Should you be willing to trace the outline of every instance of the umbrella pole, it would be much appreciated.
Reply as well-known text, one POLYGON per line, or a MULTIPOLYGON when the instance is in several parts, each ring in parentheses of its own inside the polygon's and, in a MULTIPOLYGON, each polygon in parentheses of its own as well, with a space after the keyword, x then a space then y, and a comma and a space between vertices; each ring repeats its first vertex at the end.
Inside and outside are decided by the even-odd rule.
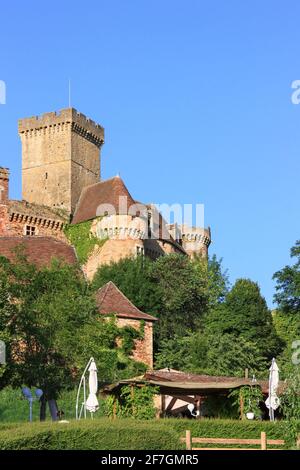
MULTIPOLYGON (((85 375, 88 368, 93 359, 92 357, 91 357, 88 362, 81 377, 77 393, 76 404, 76 419, 80 419, 81 416, 82 406, 81 407, 80 413, 78 416, 78 411, 80 395, 81 387, 83 383, 84 385, 84 401, 83 405, 85 409, 85 375)), ((86 414, 85 412, 85 416, 86 418, 86 414)))
POLYGON ((84 417, 86 420, 86 381, 84 376, 84 382, 83 380, 84 386, 84 417))

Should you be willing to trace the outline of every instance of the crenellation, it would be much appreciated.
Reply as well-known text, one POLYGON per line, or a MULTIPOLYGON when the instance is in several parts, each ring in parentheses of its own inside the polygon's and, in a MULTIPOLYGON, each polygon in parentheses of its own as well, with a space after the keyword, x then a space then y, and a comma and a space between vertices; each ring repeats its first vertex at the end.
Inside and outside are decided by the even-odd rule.
POLYGON ((57 113, 53 112, 45 113, 40 116, 36 116, 19 120, 19 133, 22 143, 22 194, 25 201, 54 208, 65 209, 70 216, 74 211, 83 188, 92 184, 99 182, 101 174, 100 167, 100 150, 104 140, 104 128, 73 108, 66 108, 57 113))
POLYGON ((41 115, 20 119, 18 122, 18 129, 20 134, 31 131, 52 128, 56 126, 62 126, 66 124, 75 124, 83 129, 87 132, 93 135, 103 143, 104 143, 104 129, 101 125, 97 124, 92 120, 81 113, 77 112, 77 109, 72 108, 61 109, 59 112, 52 112, 44 113, 41 115))

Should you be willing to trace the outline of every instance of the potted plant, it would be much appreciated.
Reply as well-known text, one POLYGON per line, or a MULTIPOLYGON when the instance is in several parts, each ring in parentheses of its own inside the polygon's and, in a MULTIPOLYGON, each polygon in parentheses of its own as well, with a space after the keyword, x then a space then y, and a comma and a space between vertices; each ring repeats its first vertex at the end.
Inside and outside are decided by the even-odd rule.
POLYGON ((262 400, 263 402, 263 397, 260 386, 256 385, 248 385, 240 388, 241 389, 236 389, 231 392, 230 396, 235 398, 234 405, 237 405, 240 409, 242 420, 245 416, 248 420, 259 419, 261 415, 261 411, 259 405, 262 400))

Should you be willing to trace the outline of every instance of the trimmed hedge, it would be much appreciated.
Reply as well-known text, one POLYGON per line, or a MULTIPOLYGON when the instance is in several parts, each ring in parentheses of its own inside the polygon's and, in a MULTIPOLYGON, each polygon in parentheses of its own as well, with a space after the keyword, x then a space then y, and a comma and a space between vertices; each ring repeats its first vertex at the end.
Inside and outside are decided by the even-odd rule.
POLYGON ((140 422, 125 419, 113 421, 105 418, 78 422, 74 421, 67 424, 61 423, 54 423, 28 424, 4 430, 0 430, 0 450, 24 450, 28 449, 39 450, 143 450, 159 450, 178 449, 178 434, 173 430, 158 422, 140 422))
MULTIPOLYGON (((260 432, 265 431, 269 439, 288 439, 288 424, 284 422, 259 422, 211 419, 194 420, 186 419, 170 419, 147 421, 138 421, 131 419, 122 419, 112 420, 108 418, 101 418, 92 420, 73 421, 67 424, 57 423, 7 424, 0 426, 0 450, 22 450, 26 449, 45 450, 145 450, 172 450, 185 449, 185 444, 180 442, 180 437, 185 437, 185 429, 190 429, 193 437, 251 438, 260 438, 260 432)), ((292 447, 292 443, 287 444, 292 447)))

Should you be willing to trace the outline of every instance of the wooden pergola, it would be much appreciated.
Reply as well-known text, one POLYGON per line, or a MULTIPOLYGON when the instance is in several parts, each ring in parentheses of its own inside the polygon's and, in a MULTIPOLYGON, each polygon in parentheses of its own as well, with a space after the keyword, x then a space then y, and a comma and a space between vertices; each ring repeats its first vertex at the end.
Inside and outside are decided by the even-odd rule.
MULTIPOLYGON (((157 417, 163 417, 167 415, 179 415, 185 412, 189 404, 193 404, 195 414, 201 419, 201 403, 208 397, 214 395, 227 397, 232 390, 245 386, 259 386, 265 396, 268 394, 268 381, 254 381, 247 378, 230 377, 190 374, 170 369, 161 369, 161 370, 149 372, 142 376, 120 381, 114 384, 109 385, 103 388, 103 394, 113 394, 115 399, 119 400, 122 387, 126 385, 131 386, 133 395, 135 387, 142 387, 146 385, 155 386, 160 391, 155 398, 155 406, 157 410, 157 417)), ((244 404, 242 398, 240 401, 240 412, 241 418, 244 414, 244 404)))

